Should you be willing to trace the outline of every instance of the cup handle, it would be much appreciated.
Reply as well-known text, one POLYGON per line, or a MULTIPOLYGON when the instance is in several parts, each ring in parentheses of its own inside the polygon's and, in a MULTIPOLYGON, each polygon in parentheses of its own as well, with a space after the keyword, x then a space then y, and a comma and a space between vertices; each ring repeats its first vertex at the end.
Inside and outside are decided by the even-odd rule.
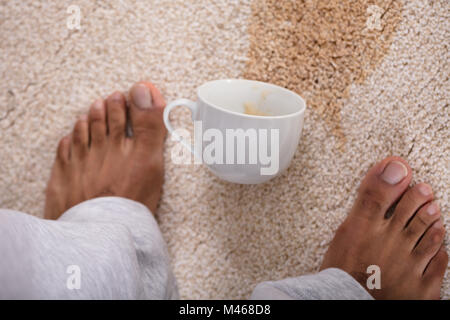
POLYGON ((182 106, 187 107, 190 109, 192 117, 192 121, 195 121, 198 108, 197 103, 188 99, 179 99, 170 103, 165 107, 163 117, 164 123, 167 129, 171 135, 185 147, 195 156, 197 156, 192 146, 185 141, 184 139, 179 136, 173 128, 170 122, 169 117, 171 111, 176 107, 182 106))

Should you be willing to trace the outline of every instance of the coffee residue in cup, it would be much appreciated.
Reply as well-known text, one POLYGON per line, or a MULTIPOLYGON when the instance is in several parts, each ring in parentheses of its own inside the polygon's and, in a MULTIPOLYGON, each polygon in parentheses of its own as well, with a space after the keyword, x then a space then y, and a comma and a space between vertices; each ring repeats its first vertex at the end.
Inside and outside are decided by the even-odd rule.
POLYGON ((245 102, 247 103, 244 103, 244 113, 248 115, 261 116, 271 116, 267 113, 262 111, 255 107, 253 103, 249 102, 245 102))

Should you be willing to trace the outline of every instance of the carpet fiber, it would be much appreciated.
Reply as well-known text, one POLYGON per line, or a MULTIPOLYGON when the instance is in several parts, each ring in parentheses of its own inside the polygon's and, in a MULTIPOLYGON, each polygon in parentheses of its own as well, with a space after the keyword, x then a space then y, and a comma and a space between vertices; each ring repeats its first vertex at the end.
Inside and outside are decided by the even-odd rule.
MULTIPOLYGON (((414 182, 425 181, 431 184, 448 226, 450 213, 449 193, 450 169, 449 55, 450 7, 446 0, 388 1, 333 1, 244 0, 226 1, 215 0, 83 1, 72 2, 0 1, 0 151, 0 207, 24 211, 42 217, 45 189, 58 140, 69 132, 77 116, 85 112, 92 101, 115 90, 126 91, 137 80, 150 80, 160 88, 168 101, 180 97, 195 98, 195 88, 206 81, 221 78, 244 77, 273 82, 290 88, 306 98, 308 107, 303 135, 295 157, 289 169, 271 182, 260 185, 235 185, 218 180, 205 167, 197 165, 175 165, 170 160, 170 152, 175 143, 168 139, 166 153, 166 179, 163 196, 157 217, 168 245, 182 298, 247 298, 257 282, 315 272, 334 232, 351 207, 358 184, 369 167, 384 156, 397 155, 407 158, 414 171, 414 182), (73 3, 81 9, 80 31, 67 28, 67 8, 73 3), (372 24, 379 9, 380 26, 372 24)), ((173 113, 174 126, 189 127, 189 114, 185 109, 173 113)), ((443 297, 450 300, 450 282, 447 274, 442 291, 443 297)))

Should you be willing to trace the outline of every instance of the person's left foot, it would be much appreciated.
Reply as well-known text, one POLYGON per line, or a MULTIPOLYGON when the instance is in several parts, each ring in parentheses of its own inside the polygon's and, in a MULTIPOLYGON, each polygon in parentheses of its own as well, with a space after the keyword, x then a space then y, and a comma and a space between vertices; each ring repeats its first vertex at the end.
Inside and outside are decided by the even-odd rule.
POLYGON ((50 180, 47 187, 44 218, 51 219, 57 219, 67 210, 83 201, 98 197, 109 196, 118 196, 144 203, 154 214, 160 197, 164 174, 163 163, 163 149, 166 132, 163 122, 163 111, 166 103, 160 92, 150 83, 142 83, 135 84, 130 92, 130 106, 127 106, 126 99, 122 93, 116 92, 105 100, 98 100, 91 107, 88 115, 84 115, 76 122, 73 132, 60 141, 50 180), (127 123, 129 123, 132 133, 131 137, 127 135, 127 123))

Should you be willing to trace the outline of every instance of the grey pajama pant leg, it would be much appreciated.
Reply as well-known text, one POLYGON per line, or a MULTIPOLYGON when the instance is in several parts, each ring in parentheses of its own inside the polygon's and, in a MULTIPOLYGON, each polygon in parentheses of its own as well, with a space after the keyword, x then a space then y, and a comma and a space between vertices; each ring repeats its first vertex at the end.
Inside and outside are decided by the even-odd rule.
POLYGON ((0 298, 37 299, 171 299, 178 298, 176 282, 172 272, 166 246, 157 224, 150 211, 143 205, 124 198, 109 197, 95 199, 84 202, 66 211, 58 221, 44 220, 22 213, 0 209, 0 298))
POLYGON ((294 299, 299 300, 373 300, 372 296, 351 276, 347 273, 339 269, 333 268, 328 268, 316 274, 284 279, 279 281, 269 281, 258 284, 252 294, 251 299, 262 300, 294 299))

